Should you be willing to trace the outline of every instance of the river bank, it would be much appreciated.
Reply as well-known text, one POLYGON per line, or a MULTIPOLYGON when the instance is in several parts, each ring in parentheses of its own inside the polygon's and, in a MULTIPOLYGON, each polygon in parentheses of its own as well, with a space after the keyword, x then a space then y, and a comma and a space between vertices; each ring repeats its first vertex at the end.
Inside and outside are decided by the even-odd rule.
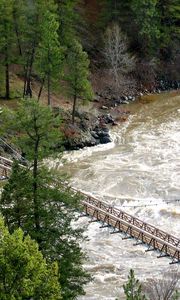
MULTIPOLYGON (((124 96, 124 95, 118 98, 113 96, 104 96, 97 93, 93 101, 89 104, 88 108, 83 108, 83 110, 76 113, 76 120, 75 124, 71 124, 70 117, 71 116, 67 117, 67 112, 64 121, 63 133, 65 137, 64 142, 64 146, 65 150, 78 150, 87 147, 96 146, 100 144, 105 144, 111 142, 109 131, 112 127, 119 125, 127 120, 130 114, 129 104, 135 101, 141 101, 145 103, 147 101, 151 98, 155 98, 156 94, 167 93, 166 88, 170 87, 172 86, 167 84, 161 82, 162 88, 158 88, 152 92, 145 90, 143 92, 139 92, 134 95, 124 96)), ((176 83, 171 83, 174 88, 176 83)), ((178 92, 178 90, 174 90, 175 93, 178 92)))
MULTIPOLYGON (((113 127, 114 142, 111 148, 104 145, 67 153, 65 166, 59 166, 60 170, 68 173, 71 185, 93 196, 125 211, 148 223, 157 226, 162 230, 179 237, 180 227, 180 211, 179 202, 180 180, 179 166, 180 132, 179 114, 180 110, 180 95, 178 91, 147 96, 129 104, 130 115, 127 121, 118 126, 113 127)), ((109 228, 100 228, 99 223, 89 223, 89 218, 80 218, 79 226, 87 226, 86 234, 88 238, 82 245, 89 258, 84 265, 92 274, 95 280, 86 286, 86 295, 79 298, 79 300, 94 300, 98 299, 105 300, 125 299, 122 286, 126 282, 130 267, 134 270, 137 278, 142 282, 149 282, 153 279, 158 280, 167 272, 171 273, 174 269, 173 265, 169 266, 170 261, 166 258, 157 259, 157 252, 145 252, 145 247, 141 245, 135 246, 132 240, 122 240, 121 234, 111 234, 109 228)))
MULTIPOLYGON (((154 95, 162 93, 166 90, 179 87, 179 82, 161 80, 156 84, 156 88, 152 90, 148 90, 142 87, 140 89, 133 92, 129 90, 126 94, 121 94, 118 96, 113 95, 113 93, 96 93, 93 100, 87 106, 83 106, 79 100, 75 118, 75 122, 73 125, 71 118, 72 103, 71 100, 61 94, 52 93, 52 107, 55 114, 59 114, 62 119, 61 132, 62 130, 64 136, 63 141, 63 148, 68 151, 73 150, 78 150, 87 147, 98 146, 96 145, 110 143, 111 139, 109 132, 114 126, 120 126, 125 122, 126 122, 130 114, 129 104, 138 100, 147 101, 144 99, 150 95, 154 95)), ((18 99, 8 101, 4 100, 0 100, 0 107, 7 106, 13 109, 17 108, 18 99)), ((14 87, 16 86, 22 88, 23 81, 12 73, 11 79, 14 87)), ((0 154, 3 155, 7 152, 8 156, 12 154, 10 150, 0 142, 0 154)), ((38 82, 35 79, 32 83, 33 94, 37 95, 39 88, 38 82)), ((41 102, 46 105, 47 99, 47 91, 43 90, 41 98, 41 102)))

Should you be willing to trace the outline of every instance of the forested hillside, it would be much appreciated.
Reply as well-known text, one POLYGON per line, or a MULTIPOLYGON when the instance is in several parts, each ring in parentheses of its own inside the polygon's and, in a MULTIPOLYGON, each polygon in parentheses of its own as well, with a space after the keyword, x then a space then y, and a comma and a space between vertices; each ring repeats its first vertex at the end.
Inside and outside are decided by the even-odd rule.
POLYGON ((155 0, 130 0, 126 1, 108 0, 71 0, 67 1, 49 0, 40 0, 36 1, 30 0, 8 1, 0 0, 0 78, 1 82, 0 91, 1 96, 7 99, 14 96, 10 83, 12 74, 18 75, 24 82, 23 90, 18 91, 18 96, 32 96, 32 81, 35 80, 39 82, 38 98, 40 98, 44 85, 48 91, 48 103, 51 104, 51 92, 58 86, 65 86, 74 100, 74 106, 76 102, 76 97, 92 99, 92 93, 88 80, 82 87, 76 86, 74 90, 74 79, 76 83, 89 78, 88 71, 89 66, 88 55, 90 60, 91 80, 95 92, 109 91, 113 93, 126 93, 129 89, 136 90, 142 86, 152 91, 157 85, 157 80, 166 80, 171 82, 172 87, 177 87, 179 64, 179 29, 178 25, 180 13, 178 0, 167 1, 155 0), (78 78, 74 78, 75 68, 79 68, 78 78), (87 70, 87 74, 82 74, 83 70, 87 70), (97 79, 101 73, 101 81, 97 79), (75 60, 78 66, 74 65, 75 60))
MULTIPOLYGON (((0 156, 0 171, 1 188, 0 201, 0 271, 0 299, 9 300, 15 299, 54 300, 58 299, 73 300, 85 294, 85 286, 92 278, 83 266, 87 255, 80 249, 85 238, 82 227, 75 226, 78 214, 82 209, 81 196, 69 187, 66 176, 59 171, 50 168, 50 164, 44 163, 47 158, 53 161, 55 153, 61 163, 61 153, 64 149, 71 150, 112 142, 107 124, 115 125, 126 120, 130 111, 121 110, 118 105, 134 99, 142 92, 151 93, 172 88, 179 88, 179 62, 180 58, 179 45, 179 27, 180 11, 179 0, 0 0, 0 156), (90 111, 78 110, 79 105, 94 100, 90 111), (6 155, 13 160, 2 157, 6 155), (6 160, 9 164, 3 165, 6 160)), ((141 292, 141 287, 131 269, 128 283, 123 287, 127 299, 145 299, 141 292), (137 292, 133 298, 128 296, 135 286, 137 292)), ((179 292, 172 289, 173 299, 179 299, 179 292)), ((118 177, 115 173, 113 180, 118 177)), ((87 180, 92 176, 88 174, 87 180)))
MULTIPOLYGON (((101 0, 99 1, 86 1, 86 16, 90 25, 88 30, 90 39, 88 49, 92 55, 92 57, 96 57, 98 62, 101 55, 108 42, 108 38, 103 34, 109 30, 109 40, 113 49, 113 39, 124 41, 125 45, 124 52, 120 52, 117 44, 111 53, 111 57, 117 50, 121 56, 118 60, 123 61, 123 54, 130 53, 135 59, 135 64, 131 75, 140 83, 147 85, 147 88, 153 88, 156 79, 179 80, 179 30, 180 8, 177 0, 169 1, 153 0, 149 1, 143 0, 130 0, 126 1, 108 0, 101 0), (117 32, 113 33, 113 24, 118 25, 121 32, 120 37, 117 32), (115 34, 114 39, 113 34, 115 34)), ((102 58, 103 62, 100 67, 104 68, 107 61, 102 58)), ((111 68, 112 64, 105 66, 111 68)), ((124 73, 120 71, 121 75, 124 73)))

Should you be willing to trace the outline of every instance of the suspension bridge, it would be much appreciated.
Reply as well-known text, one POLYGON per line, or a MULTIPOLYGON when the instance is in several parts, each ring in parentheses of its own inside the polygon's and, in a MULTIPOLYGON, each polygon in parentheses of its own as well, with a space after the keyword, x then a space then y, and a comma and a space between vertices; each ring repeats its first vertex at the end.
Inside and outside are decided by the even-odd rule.
MULTIPOLYGON (((134 216, 129 214, 124 211, 114 207, 105 202, 91 196, 85 193, 72 188, 73 192, 79 192, 82 196, 82 212, 81 216, 86 216, 91 217, 91 222, 96 222, 96 221, 101 223, 101 228, 108 227, 112 229, 111 234, 121 233, 123 235, 122 239, 134 239, 135 241, 134 246, 142 244, 146 246, 146 252, 151 251, 158 251, 158 258, 169 257, 171 260, 170 264, 180 263, 180 239, 162 230, 139 219, 134 216)), ((10 175, 12 169, 13 161, 4 157, 0 156, 0 178, 4 179, 8 179, 10 175)))
POLYGON ((8 159, 1 156, 0 157, 0 177, 1 181, 3 179, 7 179, 9 176, 11 172, 13 161, 8 159))

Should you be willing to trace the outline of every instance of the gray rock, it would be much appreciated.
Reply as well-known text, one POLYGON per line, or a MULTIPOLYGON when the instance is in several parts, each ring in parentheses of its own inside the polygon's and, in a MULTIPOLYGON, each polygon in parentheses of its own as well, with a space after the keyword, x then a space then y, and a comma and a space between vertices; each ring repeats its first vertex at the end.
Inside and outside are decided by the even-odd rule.
POLYGON ((123 96, 122 95, 121 100, 126 101, 128 100, 128 97, 127 96, 123 96))
POLYGON ((101 107, 101 109, 106 110, 108 109, 108 107, 104 105, 101 107))
POLYGON ((99 102, 100 100, 100 96, 99 95, 95 95, 94 99, 92 100, 95 102, 99 102))
POLYGON ((101 130, 97 132, 98 137, 102 138, 103 137, 109 137, 109 133, 105 131, 101 130))
POLYGON ((111 140, 109 136, 104 136, 103 138, 102 136, 100 140, 101 144, 106 144, 110 142, 111 142, 111 140))
POLYGON ((103 119, 107 125, 108 124, 115 122, 114 121, 111 115, 109 114, 106 115, 105 116, 104 114, 103 119))
POLYGON ((91 131, 91 134, 93 138, 98 139, 99 138, 98 134, 94 131, 91 131))

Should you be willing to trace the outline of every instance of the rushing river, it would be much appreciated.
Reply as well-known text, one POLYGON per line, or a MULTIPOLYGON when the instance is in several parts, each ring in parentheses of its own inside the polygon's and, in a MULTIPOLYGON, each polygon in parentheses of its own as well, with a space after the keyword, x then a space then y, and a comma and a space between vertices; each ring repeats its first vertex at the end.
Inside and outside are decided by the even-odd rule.
MULTIPOLYGON (((180 95, 175 92, 150 96, 130 104, 128 108, 131 112, 128 120, 114 128, 112 132, 113 143, 80 150, 65 155, 67 160, 65 168, 71 177, 71 185, 126 211, 153 225, 157 226, 175 236, 180 237, 180 200, 180 185, 180 95)), ((88 239, 83 246, 86 250, 89 258, 85 266, 94 275, 94 280, 86 288, 86 296, 80 297, 81 300, 109 300, 117 298, 124 299, 122 292, 122 286, 127 280, 127 275, 130 268, 134 269, 137 276, 140 280, 157 277, 168 270, 170 261, 166 258, 157 259, 157 252, 151 252, 145 253, 145 246, 133 246, 134 240, 123 240, 120 234, 111 235, 109 228, 100 229, 98 223, 88 223, 89 218, 80 218, 79 223, 88 225, 86 232, 88 239)))

